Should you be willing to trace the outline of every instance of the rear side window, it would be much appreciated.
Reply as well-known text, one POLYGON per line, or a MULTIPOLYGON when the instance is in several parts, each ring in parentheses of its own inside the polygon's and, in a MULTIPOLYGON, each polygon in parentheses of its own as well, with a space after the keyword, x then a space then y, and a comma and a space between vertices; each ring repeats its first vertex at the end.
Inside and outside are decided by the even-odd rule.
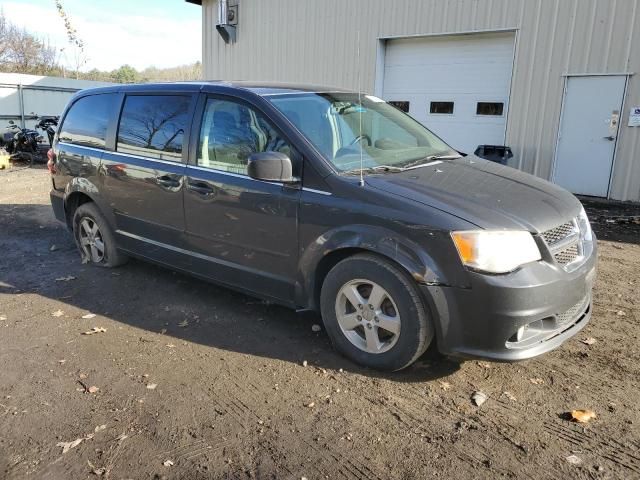
POLYGON ((179 162, 182 158, 183 143, 188 120, 189 107, 191 100, 191 96, 163 95, 141 95, 126 97, 120 120, 118 135, 117 152, 179 162))
POLYGON ((105 145, 106 136, 108 124, 117 102, 117 98, 115 94, 99 94, 80 98, 73 104, 68 112, 60 129, 59 137, 59 141, 79 145, 103 149, 105 145))

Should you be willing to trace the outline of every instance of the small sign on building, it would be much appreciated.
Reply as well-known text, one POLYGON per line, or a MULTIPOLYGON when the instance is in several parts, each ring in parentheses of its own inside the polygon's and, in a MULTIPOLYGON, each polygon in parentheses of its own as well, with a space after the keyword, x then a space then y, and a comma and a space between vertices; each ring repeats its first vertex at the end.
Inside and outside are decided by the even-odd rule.
POLYGON ((634 106, 633 108, 632 106, 630 113, 628 126, 631 127, 640 127, 640 106, 634 106))

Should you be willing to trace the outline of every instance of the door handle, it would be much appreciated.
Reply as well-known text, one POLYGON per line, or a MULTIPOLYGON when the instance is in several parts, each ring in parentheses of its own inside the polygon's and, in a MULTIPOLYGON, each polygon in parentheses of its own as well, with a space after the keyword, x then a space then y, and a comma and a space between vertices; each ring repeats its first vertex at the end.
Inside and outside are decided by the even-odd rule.
POLYGON ((173 176, 167 175, 164 175, 156 177, 156 180, 158 184, 164 187, 171 188, 175 188, 180 186, 180 182, 179 178, 173 176))
POLYGON ((615 139, 615 137, 613 136, 607 136, 603 137, 603 138, 610 141, 614 141, 615 139))
POLYGON ((214 189, 208 184, 204 182, 193 182, 195 183, 188 182, 187 189, 201 195, 210 195, 214 193, 214 189))

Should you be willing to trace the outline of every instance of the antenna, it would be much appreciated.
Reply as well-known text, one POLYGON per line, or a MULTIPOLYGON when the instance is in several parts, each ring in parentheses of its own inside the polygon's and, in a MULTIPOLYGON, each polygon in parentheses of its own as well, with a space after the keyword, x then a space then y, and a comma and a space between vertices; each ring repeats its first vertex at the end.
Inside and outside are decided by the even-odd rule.
POLYGON ((364 186, 363 165, 363 156, 362 133, 362 97, 361 74, 360 49, 360 28, 357 31, 357 58, 358 80, 358 90, 359 112, 359 137, 358 135, 360 150, 360 177, 359 184, 362 188, 364 186))

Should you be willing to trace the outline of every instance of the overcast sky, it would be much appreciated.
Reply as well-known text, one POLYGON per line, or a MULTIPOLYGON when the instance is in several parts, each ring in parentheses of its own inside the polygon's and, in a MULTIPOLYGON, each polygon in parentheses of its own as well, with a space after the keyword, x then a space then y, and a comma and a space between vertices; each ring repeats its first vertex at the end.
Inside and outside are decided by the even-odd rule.
MULTIPOLYGON (((96 69, 111 70, 128 63, 139 70, 149 66, 165 67, 181 65, 201 60, 201 8, 181 0, 62 0, 63 5, 85 45, 85 51, 89 58, 84 70, 96 69)), ((1 7, 4 13, 12 22, 49 41, 58 48, 68 46, 63 22, 56 10, 54 0, 2 0, 1 7)), ((73 65, 73 59, 62 56, 60 61, 68 65, 73 65)))

